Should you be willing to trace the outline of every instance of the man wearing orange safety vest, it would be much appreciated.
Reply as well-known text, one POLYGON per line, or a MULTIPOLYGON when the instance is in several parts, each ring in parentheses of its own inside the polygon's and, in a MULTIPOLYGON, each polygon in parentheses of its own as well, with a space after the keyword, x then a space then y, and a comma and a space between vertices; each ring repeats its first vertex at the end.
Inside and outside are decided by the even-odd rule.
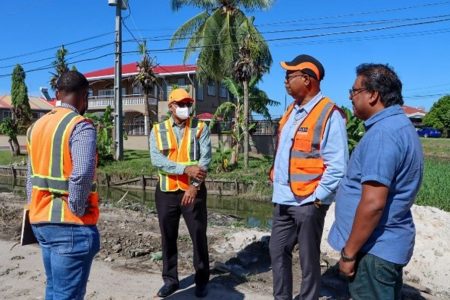
POLYGON ((341 112, 329 98, 323 96, 320 89, 320 82, 324 77, 325 71, 321 63, 310 55, 299 55, 290 62, 282 62, 281 67, 286 70, 285 85, 287 92, 295 99, 279 122, 277 148, 273 166, 270 173, 270 177, 273 183, 273 195, 272 200, 274 204, 272 230, 270 242, 270 251, 273 274, 273 295, 276 300, 293 299, 292 252, 297 243, 300 250, 300 264, 302 272, 302 281, 300 291, 300 299, 318 299, 321 273, 320 264, 320 246, 326 212, 333 200, 339 182, 345 173, 348 156, 347 136, 344 117, 341 112))
POLYGON ((61 75, 57 82, 56 98, 62 103, 35 122, 27 131, 28 168, 27 192, 29 204, 29 216, 33 231, 41 247, 46 275, 46 299, 83 299, 93 259, 100 246, 99 235, 96 225, 99 216, 98 195, 94 182, 96 162, 96 131, 92 123, 83 116, 88 106, 89 83, 80 72, 70 71, 61 75))
POLYGON ((188 228, 193 243, 194 253, 195 283, 195 296, 204 298, 207 294, 207 284, 209 280, 209 257, 206 233, 207 227, 207 213, 206 198, 207 194, 204 181, 211 158, 211 145, 208 127, 204 122, 190 116, 193 99, 184 89, 179 88, 174 90, 169 94, 168 105, 171 116, 167 120, 154 125, 150 137, 150 154, 152 164, 159 169, 159 181, 155 194, 155 199, 162 239, 163 267, 162 275, 164 284, 156 295, 163 298, 169 296, 179 288, 179 282, 177 270, 177 243, 180 215, 182 214, 188 228))

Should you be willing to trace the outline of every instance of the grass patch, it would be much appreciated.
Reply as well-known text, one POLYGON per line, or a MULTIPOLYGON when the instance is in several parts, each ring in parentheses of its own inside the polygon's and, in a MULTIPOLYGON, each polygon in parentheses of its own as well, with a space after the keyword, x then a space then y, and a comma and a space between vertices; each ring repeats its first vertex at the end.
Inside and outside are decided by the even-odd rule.
POLYGON ((26 166, 27 159, 27 155, 26 154, 22 154, 19 156, 12 156, 10 151, 8 150, 4 150, 0 151, 0 165, 10 165, 14 164, 17 165, 21 165, 26 166))
POLYGON ((430 157, 441 158, 445 158, 450 160, 450 139, 444 138, 421 138, 421 140, 423 147, 425 156, 430 157))
POLYGON ((415 203, 419 205, 430 206, 436 207, 450 212, 450 160, 446 159, 435 158, 427 157, 425 160, 425 167, 423 180, 421 188, 417 196, 415 203))
POLYGON ((152 175, 156 174, 156 169, 152 166, 150 161, 149 152, 144 150, 124 150, 124 160, 120 161, 112 161, 103 166, 99 167, 97 172, 100 174, 120 174, 124 178, 131 178, 143 175, 152 175))

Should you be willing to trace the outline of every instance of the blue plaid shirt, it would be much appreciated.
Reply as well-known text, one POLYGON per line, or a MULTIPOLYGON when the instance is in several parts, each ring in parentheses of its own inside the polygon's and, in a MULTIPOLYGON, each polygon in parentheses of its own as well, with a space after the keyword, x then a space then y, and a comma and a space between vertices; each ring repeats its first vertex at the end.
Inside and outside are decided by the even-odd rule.
MULTIPOLYGON (((91 123, 85 122, 80 122, 75 127, 69 139, 72 162, 73 168, 72 173, 69 178, 69 191, 68 204, 71 211, 78 216, 83 216, 88 203, 87 200, 90 192, 96 166, 96 129, 91 123)), ((31 177, 31 168, 30 161, 28 158, 28 172, 26 189, 27 191, 28 202, 31 202, 31 192, 32 188, 31 177)), ((66 103, 61 103, 61 107, 68 108, 79 114, 76 108, 66 103)))

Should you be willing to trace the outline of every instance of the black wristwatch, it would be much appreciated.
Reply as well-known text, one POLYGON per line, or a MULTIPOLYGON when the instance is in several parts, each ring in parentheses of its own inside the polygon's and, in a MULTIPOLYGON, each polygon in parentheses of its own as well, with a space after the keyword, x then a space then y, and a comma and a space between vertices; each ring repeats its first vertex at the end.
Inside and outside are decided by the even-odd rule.
POLYGON ((345 248, 344 246, 341 250, 340 254, 342 261, 347 262, 352 262, 356 260, 356 256, 352 257, 346 255, 344 251, 344 247, 345 248))

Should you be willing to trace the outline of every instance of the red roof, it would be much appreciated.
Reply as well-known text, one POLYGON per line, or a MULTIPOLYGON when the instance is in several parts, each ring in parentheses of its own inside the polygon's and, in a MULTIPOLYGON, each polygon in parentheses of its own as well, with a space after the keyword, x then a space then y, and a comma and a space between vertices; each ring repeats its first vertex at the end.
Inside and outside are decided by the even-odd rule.
MULTIPOLYGON (((180 74, 192 73, 196 71, 196 65, 170 65, 162 66, 164 65, 159 65, 154 68, 154 72, 159 75, 180 74)), ((106 78, 114 76, 114 66, 109 68, 102 69, 84 73, 84 74, 87 79, 100 78, 106 78)), ((133 62, 128 64, 122 65, 122 76, 125 77, 137 74, 138 72, 137 66, 137 62, 133 62)))
POLYGON ((416 108, 408 106, 402 106, 402 108, 404 112, 407 116, 414 115, 425 115, 426 113, 424 109, 420 108, 416 108))
MULTIPOLYGON (((53 109, 54 104, 50 103, 52 102, 47 101, 41 97, 29 96, 29 102, 31 110, 36 111, 49 111, 53 109)), ((10 109, 12 105, 11 102, 11 96, 9 95, 2 95, 4 96, 0 96, 0 109, 10 109)))

